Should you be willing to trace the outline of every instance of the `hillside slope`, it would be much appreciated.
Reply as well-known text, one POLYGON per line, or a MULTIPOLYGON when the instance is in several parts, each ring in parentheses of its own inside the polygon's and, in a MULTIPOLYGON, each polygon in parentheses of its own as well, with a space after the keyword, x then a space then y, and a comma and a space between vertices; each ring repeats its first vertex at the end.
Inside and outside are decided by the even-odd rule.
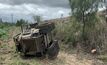
POLYGON ((19 28, 16 27, 12 28, 11 27, 9 34, 8 32, 9 36, 9 39, 5 41, 2 41, 2 43, 0 47, 0 65, 91 65, 95 62, 92 62, 95 60, 91 58, 89 59, 86 58, 87 56, 86 57, 81 55, 79 55, 77 56, 81 58, 78 59, 76 54, 75 53, 73 54, 69 54, 65 52, 67 51, 60 51, 60 52, 57 59, 53 60, 50 60, 46 58, 45 59, 41 59, 34 57, 35 58, 30 58, 24 59, 21 57, 20 57, 18 53, 16 53, 15 49, 15 45, 13 41, 12 37, 19 32, 19 28))

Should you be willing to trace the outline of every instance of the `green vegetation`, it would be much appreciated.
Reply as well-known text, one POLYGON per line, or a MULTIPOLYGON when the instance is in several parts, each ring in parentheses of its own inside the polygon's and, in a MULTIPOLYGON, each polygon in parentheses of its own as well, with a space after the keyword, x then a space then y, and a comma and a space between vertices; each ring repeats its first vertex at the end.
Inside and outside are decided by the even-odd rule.
POLYGON ((25 24, 29 23, 23 19, 19 19, 21 20, 17 20, 16 25, 16 26, 20 26, 24 24, 25 24))
POLYGON ((69 46, 76 47, 76 41, 79 41, 80 38, 79 38, 79 35, 82 33, 80 31, 81 30, 80 24, 78 22, 76 22, 73 20, 73 17, 71 22, 60 22, 60 21, 56 22, 56 29, 55 29, 55 32, 56 32, 56 38, 62 40, 64 44, 69 44, 69 46), (78 37, 77 37, 78 36, 78 37), (77 38, 78 38, 78 39, 77 38))
POLYGON ((12 27, 13 28, 15 26, 20 26, 24 24, 25 24, 29 23, 23 19, 20 19, 19 21, 18 19, 16 23, 2 22, 4 21, 0 22, 0 39, 4 40, 8 39, 8 35, 9 29, 10 31, 12 27))
MULTIPOLYGON (((71 8, 72 14, 72 15, 75 19, 75 21, 80 22, 82 28, 81 33, 82 31, 82 39, 84 42, 85 44, 86 42, 86 41, 88 37, 89 32, 94 31, 91 29, 95 29, 95 24, 97 21, 97 19, 96 14, 98 9, 98 5, 100 1, 98 0, 69 0, 71 8)), ((86 46, 88 45, 83 44, 86 46)))
MULTIPOLYGON (((0 47, 0 54, 1 54, 0 58, 0 63, 1 63, 4 62, 4 59, 6 60, 5 56, 9 56, 11 58, 7 60, 12 62, 9 64, 12 65, 44 65, 42 64, 47 63, 47 65, 66 65, 68 63, 71 63, 71 59, 75 57, 76 56, 71 56, 71 54, 68 54, 64 52, 69 52, 66 50, 71 49, 68 51, 74 52, 72 51, 80 49, 81 51, 90 53, 92 49, 96 49, 97 50, 97 54, 99 54, 100 55, 96 58, 105 62, 107 62, 107 29, 107 24, 103 15, 103 17, 99 15, 98 9, 99 5, 101 2, 101 0, 69 0, 69 2, 71 9, 72 15, 68 21, 68 22, 63 21, 59 20, 60 21, 55 21, 56 27, 53 34, 54 34, 55 38, 59 40, 60 41, 60 45, 63 45, 65 49, 66 45, 67 47, 67 49, 61 50, 61 53, 59 54, 59 58, 54 61, 49 61, 51 60, 45 61, 47 60, 46 58, 44 62, 42 59, 42 61, 35 59, 35 58, 27 60, 23 59, 22 60, 15 52, 15 46, 13 42, 12 36, 16 34, 19 30, 19 26, 24 25, 22 24, 27 24, 26 20, 21 19, 16 22, 17 23, 13 23, 1 22, 0 25, 0 40, 6 40, 8 41, 3 43, 5 44, 1 44, 0 47), (4 56, 4 58, 1 57, 2 56, 4 56), (80 48, 78 46, 79 44, 80 48), (9 39, 10 38, 12 39, 9 39), (2 59, 2 62, 1 61, 2 59), (65 62, 66 61, 68 62, 65 62)), ((39 16, 33 16, 35 22, 40 23, 41 21, 41 17, 39 16)), ((73 63, 75 63, 80 60, 77 60, 73 63)), ((8 64, 8 62, 5 62, 6 63, 8 64)), ((60 48, 63 49, 63 47, 60 48)), ((83 52, 79 52, 81 53, 83 52)), ((68 64, 70 65, 72 64, 68 64)))
POLYGON ((106 49, 107 43, 105 42, 107 42, 106 38, 107 38, 106 34, 107 32, 107 27, 106 29, 107 24, 104 17, 102 17, 104 18, 100 17, 98 10, 99 2, 102 2, 99 0, 69 0, 71 8, 72 13, 72 17, 71 15, 69 22, 65 22, 57 21, 56 23, 56 27, 55 32, 54 34, 57 39, 61 40, 60 44, 61 43, 65 44, 63 45, 68 45, 69 49, 73 50, 72 49, 74 48, 79 49, 85 52, 91 53, 91 50, 95 48, 96 49, 98 54, 106 54, 107 48, 106 49), (79 44, 79 48, 78 46, 79 44))
POLYGON ((0 38, 3 39, 7 39, 8 35, 7 34, 9 27, 10 26, 5 23, 0 23, 0 38))
POLYGON ((34 15, 33 18, 35 22, 36 23, 40 23, 42 20, 41 16, 37 15, 34 15))

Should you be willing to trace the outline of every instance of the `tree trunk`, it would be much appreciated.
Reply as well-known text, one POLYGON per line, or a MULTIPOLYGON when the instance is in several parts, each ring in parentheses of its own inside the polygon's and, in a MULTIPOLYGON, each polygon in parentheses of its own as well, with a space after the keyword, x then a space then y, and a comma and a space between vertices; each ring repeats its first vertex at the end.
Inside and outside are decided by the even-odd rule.
POLYGON ((84 43, 85 41, 85 21, 84 17, 85 19, 84 12, 83 10, 82 15, 82 19, 83 25, 82 36, 84 43))
POLYGON ((107 5, 106 8, 106 16, 105 14, 106 20, 106 24, 107 22, 107 5))

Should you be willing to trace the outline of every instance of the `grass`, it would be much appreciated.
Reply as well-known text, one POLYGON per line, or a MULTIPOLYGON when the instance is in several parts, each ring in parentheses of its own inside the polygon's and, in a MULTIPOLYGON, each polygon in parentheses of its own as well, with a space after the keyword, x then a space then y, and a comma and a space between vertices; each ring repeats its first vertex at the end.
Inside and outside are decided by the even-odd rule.
POLYGON ((31 65, 28 63, 24 62, 16 60, 15 60, 9 65, 31 65))
POLYGON ((107 62, 107 55, 100 55, 99 54, 98 59, 103 61, 106 62, 107 62))
POLYGON ((70 53, 75 51, 72 50, 72 51, 66 49, 70 46, 67 46, 65 47, 66 44, 61 46, 61 50, 59 54, 57 59, 53 60, 50 60, 46 58, 44 59, 39 59, 35 57, 33 58, 24 59, 21 57, 20 56, 17 52, 16 54, 15 47, 15 45, 12 38, 13 38, 13 36, 17 34, 19 31, 20 33, 20 31, 19 27, 11 26, 12 27, 8 27, 8 32, 7 33, 8 37, 9 38, 2 42, 2 43, 0 47, 0 65, 91 65, 92 61, 92 60, 85 59, 83 56, 82 60, 78 60, 75 53, 70 53))

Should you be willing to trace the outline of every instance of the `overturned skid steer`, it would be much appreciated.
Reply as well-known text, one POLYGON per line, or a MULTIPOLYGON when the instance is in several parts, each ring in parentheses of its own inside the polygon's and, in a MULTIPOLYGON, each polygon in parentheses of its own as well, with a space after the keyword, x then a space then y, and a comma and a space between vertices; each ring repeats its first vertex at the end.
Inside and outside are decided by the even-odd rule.
POLYGON ((22 32, 13 37, 14 41, 16 45, 16 49, 19 53, 20 52, 25 56, 30 55, 34 55, 39 57, 46 56, 47 53, 48 58, 53 59, 55 59, 57 56, 59 51, 59 47, 58 42, 57 40, 52 40, 55 38, 52 38, 52 31, 55 27, 54 23, 45 23, 43 24, 33 24, 21 26, 22 32))

